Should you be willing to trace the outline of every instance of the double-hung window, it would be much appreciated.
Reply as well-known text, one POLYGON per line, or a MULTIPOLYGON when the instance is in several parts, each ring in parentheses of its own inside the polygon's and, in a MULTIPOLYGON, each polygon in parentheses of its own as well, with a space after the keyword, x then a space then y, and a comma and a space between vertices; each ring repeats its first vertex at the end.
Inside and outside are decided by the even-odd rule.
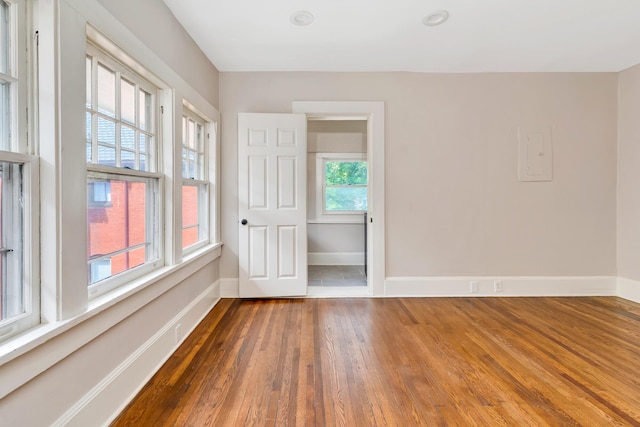
POLYGON ((26 0, 0 0, 0 341, 39 323, 39 284, 37 264, 38 243, 37 232, 38 204, 38 169, 37 158, 33 156, 33 142, 28 140, 27 123, 28 101, 28 77, 26 0))
POLYGON ((208 125, 204 119, 185 106, 182 121, 182 245, 184 252, 189 252, 209 242, 209 173, 208 166, 209 162, 208 153, 209 138, 208 125))
POLYGON ((159 89, 146 79, 94 46, 89 44, 86 60, 86 149, 87 171, 88 280, 90 297, 99 295, 162 265, 161 224, 161 175, 159 171, 159 135, 157 98, 159 89))
POLYGON ((337 218, 339 214, 344 218, 349 215, 361 214, 367 210, 368 188, 368 167, 365 153, 318 153, 316 165, 317 171, 317 196, 318 218, 337 218))

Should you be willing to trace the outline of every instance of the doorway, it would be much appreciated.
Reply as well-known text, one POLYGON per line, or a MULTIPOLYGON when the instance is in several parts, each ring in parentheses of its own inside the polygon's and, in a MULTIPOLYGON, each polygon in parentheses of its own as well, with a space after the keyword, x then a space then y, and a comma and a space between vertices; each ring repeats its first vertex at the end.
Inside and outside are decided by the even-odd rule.
MULTIPOLYGON (((306 114, 308 128, 311 122, 328 121, 358 122, 362 125, 367 124, 361 154, 365 153, 368 172, 366 217, 362 213, 362 218, 353 222, 359 223, 364 240, 363 245, 362 263, 359 261, 346 263, 362 267, 362 273, 366 275, 366 285, 324 286, 308 286, 308 296, 359 296, 384 295, 385 259, 385 242, 384 183, 384 103, 377 101, 372 102, 364 101, 293 101, 292 112, 306 114)), ((350 276, 352 272, 335 272, 344 276, 350 276)), ((335 263, 327 263, 335 266, 339 268, 335 263)))
POLYGON ((239 113, 238 126, 239 271, 239 297, 312 296, 383 296, 385 292, 384 134, 384 102, 293 101, 292 106, 293 114, 239 113), (366 286, 308 286, 307 216, 306 177, 307 169, 306 128, 309 120, 366 121, 366 163, 368 170, 366 220, 360 220, 366 240, 365 251, 366 286))
POLYGON ((307 121, 307 202, 308 286, 339 287, 367 286, 366 257, 366 216, 368 205, 367 119, 346 117, 339 118, 310 117, 307 121))

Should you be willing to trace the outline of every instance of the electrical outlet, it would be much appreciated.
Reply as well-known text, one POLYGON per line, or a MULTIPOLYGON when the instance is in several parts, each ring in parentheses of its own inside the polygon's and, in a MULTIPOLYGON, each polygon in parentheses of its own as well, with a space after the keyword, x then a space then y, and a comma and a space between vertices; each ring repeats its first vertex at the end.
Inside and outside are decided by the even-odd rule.
POLYGON ((177 324, 175 327, 175 342, 177 345, 180 341, 182 337, 182 333, 181 324, 177 324))
POLYGON ((494 291, 497 292, 502 292, 502 282, 500 281, 494 281, 494 291))
POLYGON ((471 281, 470 284, 470 292, 473 293, 478 293, 479 283, 478 281, 471 281))

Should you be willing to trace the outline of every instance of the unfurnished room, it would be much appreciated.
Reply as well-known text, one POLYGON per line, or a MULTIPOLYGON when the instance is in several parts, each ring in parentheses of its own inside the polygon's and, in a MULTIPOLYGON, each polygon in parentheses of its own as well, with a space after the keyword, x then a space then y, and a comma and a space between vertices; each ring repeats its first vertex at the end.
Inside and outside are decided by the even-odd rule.
POLYGON ((566 426, 640 425, 640 77, 640 3, 634 0, 413 1, 351 0, 345 2, 178 0, 0 0, 0 424, 10 426, 566 426))

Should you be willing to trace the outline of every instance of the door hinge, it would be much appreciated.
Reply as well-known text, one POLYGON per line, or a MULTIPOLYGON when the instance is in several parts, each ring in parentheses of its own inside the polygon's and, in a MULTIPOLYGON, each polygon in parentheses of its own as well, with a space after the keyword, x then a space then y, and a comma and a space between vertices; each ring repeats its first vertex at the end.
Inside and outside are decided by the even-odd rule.
POLYGON ((39 46, 39 31, 35 31, 35 38, 36 46, 39 46))
POLYGON ((161 106, 160 107, 161 114, 165 113, 164 112, 164 108, 165 107, 161 106))

